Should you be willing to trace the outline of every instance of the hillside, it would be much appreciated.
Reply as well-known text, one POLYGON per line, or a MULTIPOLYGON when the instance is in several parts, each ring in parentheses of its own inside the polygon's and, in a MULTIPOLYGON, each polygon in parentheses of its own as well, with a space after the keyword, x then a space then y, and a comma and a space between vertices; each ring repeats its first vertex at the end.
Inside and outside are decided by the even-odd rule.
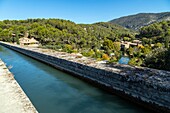
POLYGON ((142 27, 153 23, 158 22, 165 20, 170 20, 170 12, 164 12, 162 13, 141 13, 134 15, 127 16, 118 18, 119 19, 115 19, 108 22, 113 23, 115 23, 125 27, 133 30, 137 30, 142 27))
POLYGON ((131 39, 135 37, 133 32, 129 30, 118 25, 107 23, 102 22, 93 24, 77 24, 68 20, 56 19, 28 19, 26 20, 8 20, 0 21, 0 41, 12 42, 16 42, 19 43, 19 39, 23 37, 25 33, 29 33, 29 37, 33 37, 41 43, 42 47, 69 52, 80 52, 85 55, 88 56, 92 56, 101 58, 101 54, 103 54, 103 51, 108 54, 114 51, 112 46, 114 41, 120 42, 122 38, 126 37, 130 37, 127 39, 131 39), (101 53, 96 56, 95 52, 99 53, 99 49, 101 53), (111 46, 112 47, 108 48, 110 44, 111 46))
MULTIPOLYGON (((146 42, 146 39, 151 41, 148 42, 152 43, 156 43, 160 42, 161 43, 165 43, 167 37, 168 39, 170 35, 170 21, 161 21, 163 22, 159 22, 151 24, 147 26, 142 27, 139 31, 139 35, 135 37, 140 38, 142 38, 143 42, 146 42)), ((170 40, 169 38, 168 40, 170 40)))
MULTIPOLYGON (((130 57, 131 59, 129 63, 131 65, 139 65, 137 66, 143 65, 147 67, 151 67, 158 68, 158 63, 151 58, 145 57, 151 52, 156 53, 152 50, 162 47, 167 53, 167 48, 169 48, 170 37, 170 21, 165 21, 154 23, 150 25, 143 27, 136 33, 128 29, 116 24, 112 24, 108 22, 102 22, 91 24, 77 24, 68 20, 58 19, 28 19, 26 20, 8 20, 0 21, 0 41, 20 43, 19 40, 20 38, 24 37, 24 34, 29 34, 27 38, 33 37, 41 43, 40 47, 44 48, 48 48, 60 51, 71 53, 80 53, 85 56, 96 58, 98 60, 107 60, 110 62, 117 62, 121 56, 126 55, 130 57), (127 41, 131 42, 134 41, 135 37, 140 39, 143 45, 139 45, 132 47, 122 49, 120 41, 127 41), (150 61, 154 61, 151 64, 150 61)), ((166 62, 160 64, 166 64, 168 63, 167 67, 169 67, 169 54, 170 53, 164 54, 161 53, 161 55, 167 55, 160 58, 155 55, 149 55, 151 56, 155 56, 161 60, 166 62), (168 58, 167 60, 162 60, 162 58, 168 58)), ((165 65, 160 65, 159 70, 160 69, 164 69, 165 65)))
POLYGON ((131 37, 134 37, 134 32, 121 26, 116 24, 112 24, 107 22, 97 22, 99 23, 89 24, 81 24, 80 26, 86 29, 86 30, 90 35, 95 36, 95 35, 99 38, 101 39, 108 38, 114 41, 117 40, 119 40, 125 36, 133 38, 131 37))

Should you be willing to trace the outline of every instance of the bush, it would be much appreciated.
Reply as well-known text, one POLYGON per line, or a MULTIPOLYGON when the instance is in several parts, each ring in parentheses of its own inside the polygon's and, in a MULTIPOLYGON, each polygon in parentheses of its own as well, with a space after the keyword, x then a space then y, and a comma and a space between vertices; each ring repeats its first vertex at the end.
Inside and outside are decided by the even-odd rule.
POLYGON ((141 66, 142 64, 142 59, 135 57, 133 58, 131 58, 128 64, 134 66, 141 66))
POLYGON ((95 58, 100 58, 98 59, 102 58, 103 52, 99 51, 96 51, 94 57, 95 58))
POLYGON ((93 57, 93 56, 95 53, 92 49, 89 51, 82 52, 82 55, 88 57, 93 57))
POLYGON ((111 56, 109 63, 116 62, 118 62, 118 60, 114 55, 112 58, 111 56))
POLYGON ((110 58, 107 54, 103 54, 102 57, 103 60, 110 60, 110 58))
POLYGON ((65 44, 63 48, 63 51, 68 53, 72 53, 73 52, 73 48, 72 45, 66 44, 65 44))

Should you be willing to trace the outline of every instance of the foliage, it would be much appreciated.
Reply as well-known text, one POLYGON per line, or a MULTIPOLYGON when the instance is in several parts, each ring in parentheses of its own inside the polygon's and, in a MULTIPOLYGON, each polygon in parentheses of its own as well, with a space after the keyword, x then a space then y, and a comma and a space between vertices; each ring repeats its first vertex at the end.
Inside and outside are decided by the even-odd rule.
POLYGON ((165 47, 168 48, 169 48, 170 39, 170 35, 166 35, 168 36, 165 36, 165 47))
POLYGON ((121 46, 120 42, 113 42, 113 49, 115 52, 119 52, 121 50, 121 46))
POLYGON ((91 50, 82 52, 82 56, 83 55, 87 57, 93 57, 93 56, 95 53, 92 49, 91 50))
POLYGON ((164 46, 159 42, 154 45, 155 48, 160 48, 164 46))
POLYGON ((131 58, 129 62, 129 65, 134 65, 141 66, 143 64, 143 60, 146 56, 147 54, 151 52, 151 50, 152 50, 150 46, 146 45, 145 46, 131 47, 128 49, 127 48, 127 53, 130 57, 131 58))
POLYGON ((63 48, 63 51, 68 53, 72 53, 73 52, 73 48, 72 45, 66 44, 65 44, 63 48))
POLYGON ((162 69, 166 70, 170 70, 170 49, 168 50, 165 48, 154 48, 156 49, 152 50, 152 52, 147 55, 144 61, 144 65, 151 68, 162 69))
POLYGON ((137 38, 141 38, 143 46, 133 47, 131 47, 125 51, 130 56, 131 60, 129 62, 130 65, 134 65, 143 66, 160 69, 166 70, 170 70, 169 68, 170 66, 170 53, 168 49, 169 48, 170 38, 170 21, 164 21, 156 23, 155 23, 148 26, 145 26, 141 28, 139 34, 135 36, 137 36, 137 38))
POLYGON ((152 37, 161 35, 163 31, 162 26, 156 23, 154 24, 149 25, 151 26, 142 27, 140 30, 140 36, 145 37, 152 37))
POLYGON ((92 57, 96 58, 101 59, 103 54, 103 52, 99 50, 95 50, 95 55, 92 57))
POLYGON ((138 36, 139 38, 143 38, 142 39, 143 44, 152 44, 161 43, 165 43, 165 46, 169 46, 168 45, 170 41, 170 21, 163 21, 161 22, 155 23, 148 26, 142 27, 140 30, 140 32, 138 36))
POLYGON ((110 60, 110 58, 107 54, 103 54, 102 57, 103 60, 110 60))
MULTIPOLYGON (((115 49, 119 50, 119 45, 115 43, 116 44, 112 43, 115 41, 119 41, 125 36, 130 39, 134 37, 133 33, 127 29, 115 24, 114 25, 106 22, 102 22, 93 24, 75 24, 75 23, 68 20, 56 19, 29 19, 25 20, 8 20, 0 21, 0 39, 1 41, 14 42, 19 42, 19 38, 23 37, 23 36, 27 31, 29 33, 29 37, 32 36, 40 42, 43 47, 45 47, 57 50, 61 50, 67 52, 72 52, 74 51, 87 53, 89 53, 82 50, 88 50, 92 49, 94 51, 97 49, 106 51, 105 53, 113 52, 115 49), (12 34, 16 34, 13 37, 12 34)), ((98 58, 101 55, 97 55, 98 58)))
POLYGON ((132 57, 134 58, 131 58, 128 64, 131 65, 136 66, 140 66, 142 63, 142 59, 141 59, 137 57, 132 57))
POLYGON ((128 55, 131 59, 129 63, 131 65, 135 65, 139 66, 143 65, 149 67, 169 70, 170 60, 170 53, 168 49, 170 40, 170 21, 164 21, 146 26, 140 29, 139 34, 136 35, 136 37, 141 39, 143 45, 140 45, 133 47, 128 48, 121 51, 121 45, 120 41, 130 41, 135 40, 135 33, 127 29, 115 24, 111 24, 107 22, 101 22, 93 24, 77 24, 68 20, 56 19, 28 19, 26 20, 8 20, 0 21, 0 41, 15 42, 19 43, 19 38, 23 37, 26 32, 30 33, 28 37, 34 37, 41 43, 41 47, 48 48, 60 51, 69 52, 67 53, 77 52, 82 53, 84 56, 96 58, 98 60, 109 60, 109 62, 117 62, 120 58, 122 54, 128 55))

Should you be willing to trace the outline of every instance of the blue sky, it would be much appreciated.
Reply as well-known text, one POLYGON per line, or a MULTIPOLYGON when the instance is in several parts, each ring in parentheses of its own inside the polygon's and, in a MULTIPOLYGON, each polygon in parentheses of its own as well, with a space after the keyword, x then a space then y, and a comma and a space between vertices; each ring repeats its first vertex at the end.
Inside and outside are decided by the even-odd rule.
POLYGON ((102 21, 108 21, 118 17, 125 16, 138 13, 147 12, 165 12, 170 11, 170 0, 0 0, 0 20, 10 19, 18 19, 16 20, 31 18, 58 18, 65 19, 73 21, 77 23, 92 23, 102 21))

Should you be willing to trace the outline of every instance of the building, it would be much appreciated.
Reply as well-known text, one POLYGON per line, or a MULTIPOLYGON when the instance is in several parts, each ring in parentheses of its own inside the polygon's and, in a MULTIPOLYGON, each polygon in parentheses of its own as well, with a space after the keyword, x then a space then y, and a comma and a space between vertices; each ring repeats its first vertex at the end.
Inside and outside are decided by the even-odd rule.
POLYGON ((138 40, 134 40, 131 42, 125 41, 121 41, 121 49, 127 48, 125 49, 127 49, 131 47, 134 47, 137 46, 135 47, 142 46, 141 42, 142 44, 142 41, 138 40))
POLYGON ((39 46, 39 42, 32 37, 33 38, 29 38, 23 37, 24 38, 20 38, 19 41, 20 45, 25 46, 35 46, 33 47, 38 46, 39 46))
POLYGON ((138 40, 134 40, 131 42, 138 44, 142 44, 142 41, 138 40))
POLYGON ((19 42, 21 46, 25 46, 38 47, 39 46, 39 42, 35 39, 33 38, 35 37, 27 38, 30 37, 28 32, 25 32, 24 37, 19 39, 19 42))
POLYGON ((122 41, 121 42, 121 47, 122 49, 127 48, 131 47, 130 46, 130 43, 132 42, 122 41))

